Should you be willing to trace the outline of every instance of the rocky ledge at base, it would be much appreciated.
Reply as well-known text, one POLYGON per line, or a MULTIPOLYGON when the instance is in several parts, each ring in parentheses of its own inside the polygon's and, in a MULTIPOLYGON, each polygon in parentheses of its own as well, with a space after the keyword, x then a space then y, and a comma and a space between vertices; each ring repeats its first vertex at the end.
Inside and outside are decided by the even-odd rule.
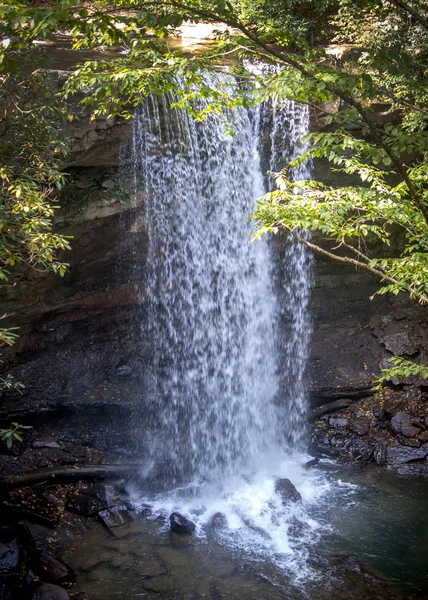
POLYGON ((97 482, 86 483, 81 481, 60 485, 54 484, 48 479, 31 486, 9 489, 4 485, 0 486, 0 600, 69 600, 68 589, 76 583, 76 576, 73 569, 61 558, 76 538, 84 534, 99 523, 114 537, 114 528, 135 519, 136 515, 120 483, 109 485, 97 482))
POLYGON ((402 389, 394 388, 386 388, 371 397, 356 401, 342 402, 345 407, 323 416, 316 421, 312 438, 313 443, 318 447, 338 455, 343 459, 364 465, 373 462, 381 466, 385 466, 399 475, 420 476, 428 477, 428 404, 424 389, 409 386, 402 389))

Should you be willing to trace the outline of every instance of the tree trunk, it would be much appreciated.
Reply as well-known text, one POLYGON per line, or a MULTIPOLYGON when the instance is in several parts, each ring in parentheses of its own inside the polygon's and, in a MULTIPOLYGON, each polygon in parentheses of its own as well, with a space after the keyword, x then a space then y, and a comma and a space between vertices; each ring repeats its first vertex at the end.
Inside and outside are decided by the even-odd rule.
POLYGON ((342 398, 344 399, 339 399, 330 403, 326 404, 314 409, 311 413, 311 419, 314 420, 326 414, 328 414, 344 408, 348 408, 353 401, 352 399, 342 398))
POLYGON ((69 483, 81 479, 89 480, 100 479, 113 479, 123 477, 133 477, 138 476, 138 473, 143 470, 143 465, 132 465, 128 466, 118 465, 102 465, 100 466, 90 466, 59 469, 50 469, 32 472, 19 475, 6 476, 0 479, 0 490, 8 490, 41 484, 69 483))

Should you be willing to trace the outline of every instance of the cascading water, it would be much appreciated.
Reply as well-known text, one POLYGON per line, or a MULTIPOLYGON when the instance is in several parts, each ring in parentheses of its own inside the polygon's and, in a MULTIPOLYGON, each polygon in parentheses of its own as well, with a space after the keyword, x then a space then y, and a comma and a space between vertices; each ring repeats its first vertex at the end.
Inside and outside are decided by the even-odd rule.
MULTIPOLYGON (((278 296, 273 262, 267 238, 250 244, 251 226, 249 222, 257 198, 266 191, 260 156, 260 138, 263 108, 253 112, 240 108, 227 115, 236 135, 226 135, 222 117, 213 114, 200 124, 185 112, 170 108, 173 97, 149 97, 138 111, 134 123, 132 150, 134 184, 145 196, 145 223, 149 238, 146 289, 142 292, 148 304, 148 322, 144 334, 150 339, 151 355, 147 369, 147 395, 150 400, 151 461, 160 466, 168 491, 149 499, 155 511, 179 510, 190 513, 199 526, 199 533, 214 514, 221 511, 226 517, 229 529, 223 536, 235 547, 261 549, 275 556, 294 555, 308 532, 312 535, 317 526, 300 505, 284 506, 275 491, 275 477, 290 477, 308 504, 323 492, 324 484, 314 487, 314 477, 303 470, 304 455, 296 458, 295 451, 304 429, 305 399, 303 380, 308 338, 307 313, 310 265, 304 250, 292 243, 285 251, 288 272, 292 276, 278 296), (287 341, 280 341, 277 324, 280 316, 289 315, 287 341), (292 523, 305 523, 293 543, 292 523)), ((307 114, 292 103, 286 103, 271 110, 270 167, 276 169, 293 157, 307 121, 307 114)))
MULTIPOLYGON (((285 410, 282 411, 282 425, 289 445, 294 448, 302 449, 306 435, 307 397, 304 379, 311 329, 308 311, 312 273, 311 256, 304 245, 296 242, 289 236, 289 242, 278 257, 286 273, 282 278, 280 310, 280 317, 286 324, 285 333, 281 336, 279 352, 281 365, 285 365, 281 374, 285 410)), ((305 144, 301 139, 309 130, 309 107, 299 105, 292 101, 272 102, 270 111, 271 121, 268 125, 270 132, 270 152, 269 169, 271 173, 275 173, 306 151, 305 144)), ((296 167, 290 168, 288 174, 294 181, 311 179, 311 162, 307 161, 296 167)), ((269 184, 272 189, 275 185, 272 175, 269 184)), ((301 232, 303 238, 308 234, 301 232)))

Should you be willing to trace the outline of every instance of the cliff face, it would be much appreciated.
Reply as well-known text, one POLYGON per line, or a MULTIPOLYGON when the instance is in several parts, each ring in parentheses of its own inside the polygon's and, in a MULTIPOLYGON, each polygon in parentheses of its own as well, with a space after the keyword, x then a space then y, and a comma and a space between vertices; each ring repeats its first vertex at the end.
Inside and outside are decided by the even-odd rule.
MULTIPOLYGON (((16 288, 9 289, 1 305, 2 312, 15 313, 14 324, 21 326, 21 337, 14 351, 13 368, 16 377, 27 385, 23 395, 6 402, 1 407, 2 415, 29 413, 42 415, 52 411, 69 412, 90 420, 94 414, 136 413, 135 407, 146 401, 143 384, 144 364, 151 344, 145 335, 145 304, 143 296, 147 242, 143 219, 138 208, 145 200, 141 197, 131 197, 131 191, 124 189, 118 164, 121 145, 130 135, 129 124, 110 121, 96 121, 90 125, 82 123, 75 131, 74 147, 70 156, 69 183, 63 195, 59 227, 65 233, 73 236, 73 249, 65 258, 70 264, 70 270, 63 279, 47 274, 30 275, 16 288)), ((392 353, 426 356, 426 311, 407 299, 382 296, 369 299, 378 287, 378 281, 363 272, 324 257, 316 257, 311 305, 312 323, 312 338, 308 368, 308 383, 312 401, 315 405, 339 397, 361 397, 369 392, 372 380, 392 353)), ((95 443, 102 435, 93 421, 84 435, 86 443, 95 443)))

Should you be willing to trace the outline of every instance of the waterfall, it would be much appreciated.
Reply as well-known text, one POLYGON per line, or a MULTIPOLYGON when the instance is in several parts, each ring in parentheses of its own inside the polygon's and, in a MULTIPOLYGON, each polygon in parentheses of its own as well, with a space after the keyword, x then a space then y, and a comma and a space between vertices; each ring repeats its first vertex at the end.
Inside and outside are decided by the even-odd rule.
POLYGON ((145 218, 149 234, 148 273, 146 294, 149 300, 149 315, 147 331, 152 347, 152 359, 148 367, 148 393, 156 407, 154 429, 159 432, 152 446, 155 457, 163 456, 171 477, 211 479, 255 468, 266 456, 280 438, 274 401, 278 394, 276 347, 276 328, 277 308, 272 275, 272 264, 267 240, 250 244, 251 226, 249 222, 256 198, 264 193, 257 139, 249 112, 242 108, 229 115, 236 133, 233 137, 226 134, 223 121, 217 114, 198 124, 186 112, 170 109, 168 97, 152 97, 140 108, 134 121, 134 165, 147 200, 145 218))
MULTIPOLYGON (((187 112, 171 108, 174 98, 168 95, 147 98, 136 112, 131 147, 134 187, 144 198, 144 221, 149 240, 145 286, 140 299, 148 304, 148 316, 142 332, 150 347, 150 358, 146 362, 145 411, 152 461, 164 480, 166 491, 147 499, 155 511, 181 510, 191 514, 201 531, 216 511, 225 514, 232 534, 227 543, 243 548, 262 547, 273 556, 287 556, 296 552, 308 535, 315 539, 316 522, 308 517, 303 506, 284 507, 275 489, 276 477, 289 477, 309 504, 326 489, 301 467, 306 458, 301 452, 306 406, 304 374, 309 333, 307 310, 310 282, 310 262, 304 249, 288 240, 281 252, 285 262, 279 273, 272 255, 273 240, 266 238, 250 243, 255 202, 269 187, 264 171, 266 136, 265 126, 269 128, 268 152, 271 171, 282 167, 302 149, 299 140, 308 124, 307 111, 290 102, 249 109, 239 108, 226 115, 234 135, 227 134, 223 115, 211 114, 204 122, 196 122, 187 112), (305 521, 305 528, 295 535, 295 521, 305 521)), ((307 169, 294 177, 308 176, 307 169)))
MULTIPOLYGON (((306 435, 307 397, 304 379, 311 328, 308 308, 310 296, 312 265, 311 255, 305 246, 295 241, 289 235, 288 242, 278 257, 287 276, 282 276, 280 286, 280 319, 286 324, 285 331, 280 340, 279 354, 281 365, 287 365, 281 374, 284 403, 285 409, 282 413, 283 430, 290 445, 295 448, 303 448, 306 435)), ((269 171, 274 174, 306 151, 302 137, 309 131, 309 110, 307 106, 301 106, 292 101, 274 102, 269 105, 271 118, 271 122, 265 122, 270 131, 270 142, 269 171)), ((311 161, 306 161, 299 166, 289 169, 288 176, 295 181, 311 178, 311 161)), ((274 179, 270 177, 269 186, 274 188, 274 179)), ((307 232, 301 232, 301 237, 306 237, 307 232)))

